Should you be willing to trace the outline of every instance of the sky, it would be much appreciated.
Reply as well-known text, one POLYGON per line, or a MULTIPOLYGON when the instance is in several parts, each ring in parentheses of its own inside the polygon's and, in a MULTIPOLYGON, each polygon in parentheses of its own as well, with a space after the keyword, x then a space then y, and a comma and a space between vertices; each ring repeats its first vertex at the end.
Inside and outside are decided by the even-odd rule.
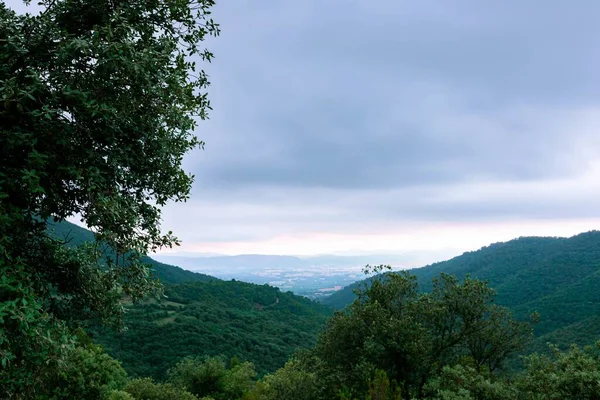
POLYGON ((185 168, 196 175, 191 201, 168 205, 163 212, 163 228, 172 230, 183 242, 179 253, 356 254, 448 251, 448 255, 521 236, 568 236, 600 227, 600 24, 600 1, 518 0, 488 1, 476 0, 330 0, 276 1, 226 0, 215 5, 212 16, 221 26, 221 36, 206 43, 216 58, 205 67, 213 83, 209 91, 213 109, 208 120, 200 123, 195 134, 206 143, 205 150, 192 151, 184 161, 185 168))
POLYGON ((209 120, 200 124, 196 135, 207 143, 205 150, 192 153, 185 159, 185 167, 197 176, 190 202, 167 206, 163 223, 183 240, 181 252, 292 254, 352 254, 447 250, 455 253, 522 236, 567 236, 600 227, 600 48, 599 1, 538 1, 528 0, 482 1, 316 0, 303 2, 234 0, 219 2, 212 13, 223 29, 220 37, 207 43, 217 58, 206 68, 212 80, 210 91, 213 109, 209 120))

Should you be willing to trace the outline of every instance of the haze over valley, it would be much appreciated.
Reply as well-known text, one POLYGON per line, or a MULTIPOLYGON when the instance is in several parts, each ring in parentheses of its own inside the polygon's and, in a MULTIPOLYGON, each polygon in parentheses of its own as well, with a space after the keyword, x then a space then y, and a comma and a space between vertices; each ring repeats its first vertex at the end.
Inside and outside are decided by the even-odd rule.
MULTIPOLYGON (((322 298, 356 281, 364 278, 363 268, 368 264, 388 264, 398 270, 416 267, 428 264, 425 260, 436 261, 444 258, 432 259, 437 255, 431 253, 423 254, 390 255, 344 256, 322 256, 304 257, 265 255, 240 255, 236 256, 214 255, 181 256, 162 254, 153 255, 153 258, 161 262, 179 266, 188 270, 210 275, 227 280, 233 279, 260 284, 267 284, 314 299, 322 298)), ((444 257, 441 253, 436 257, 444 257)))

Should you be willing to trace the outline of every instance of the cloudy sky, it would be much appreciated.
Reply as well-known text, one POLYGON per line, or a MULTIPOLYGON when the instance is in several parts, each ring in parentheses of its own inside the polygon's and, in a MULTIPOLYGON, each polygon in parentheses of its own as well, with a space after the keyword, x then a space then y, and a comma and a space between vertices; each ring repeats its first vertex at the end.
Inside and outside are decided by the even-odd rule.
POLYGON ((190 153, 184 166, 197 176, 191 201, 166 207, 163 228, 173 230, 184 242, 179 252, 294 254, 347 254, 416 252, 449 255, 524 235, 565 236, 600 227, 600 23, 600 2, 593 0, 489 0, 304 0, 220 0, 212 13, 223 29, 220 37, 207 43, 217 58, 206 68, 213 82, 210 92, 214 109, 210 120, 200 124, 196 135, 207 143, 205 151, 190 153))
POLYGON ((219 2, 213 13, 223 29, 221 37, 209 43, 217 58, 207 67, 212 79, 211 95, 214 109, 210 121, 200 124, 197 135, 207 142, 205 151, 196 151, 186 159, 186 168, 197 175, 191 202, 167 207, 163 222, 183 239, 182 252, 297 254, 470 250, 490 243, 527 235, 564 236, 600 227, 600 11, 600 1, 464 0, 443 1, 355 0, 260 1, 230 0, 219 2))

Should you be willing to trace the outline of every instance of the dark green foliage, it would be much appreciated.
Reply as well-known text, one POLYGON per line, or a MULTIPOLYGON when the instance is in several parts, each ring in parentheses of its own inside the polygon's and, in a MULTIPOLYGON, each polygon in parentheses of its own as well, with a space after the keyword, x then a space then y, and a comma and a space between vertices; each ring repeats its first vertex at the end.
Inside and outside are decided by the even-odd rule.
POLYGON ((186 200, 193 179, 181 169, 182 157, 187 151, 202 145, 193 134, 197 114, 203 119, 210 106, 204 91, 208 84, 207 76, 201 71, 193 73, 195 66, 187 57, 194 54, 210 61, 212 54, 198 47, 207 35, 218 34, 218 28, 209 17, 212 0, 187 1, 109 2, 102 0, 63 1, 43 0, 39 3, 44 11, 38 14, 18 15, 0 4, 0 34, 2 49, 0 53, 0 113, 3 122, 0 146, 2 197, 12 212, 34 213, 42 218, 55 217, 60 219, 79 214, 98 235, 120 253, 131 250, 143 253, 175 242, 175 237, 160 232, 160 207, 170 200, 186 200))
POLYGON ((185 358, 168 371, 168 378, 169 382, 178 387, 183 388, 198 397, 210 397, 216 400, 222 400, 241 399, 243 395, 249 392, 254 385, 255 381, 256 373, 252 364, 248 362, 240 362, 234 358, 227 365, 223 359, 219 357, 211 358, 185 358))
POLYGON ((388 273, 372 281, 371 285, 358 292, 358 299, 345 311, 336 313, 328 323, 327 328, 320 337, 312 355, 318 360, 319 374, 327 380, 329 388, 340 390, 347 388, 355 396, 367 395, 369 378, 379 370, 383 370, 388 378, 399 383, 403 396, 422 397, 426 383, 440 374, 444 367, 461 364, 470 365, 478 372, 490 373, 502 367, 505 360, 511 355, 522 349, 532 333, 532 324, 514 321, 507 310, 493 304, 494 291, 481 281, 466 278, 462 283, 452 276, 443 275, 433 280, 433 289, 428 293, 419 293, 416 278, 406 273, 388 273))
POLYGON ((234 281, 212 281, 165 286, 166 301, 159 304, 154 301, 128 307, 125 320, 128 330, 119 333, 107 330, 98 332, 94 339, 105 347, 108 353, 122 361, 126 370, 133 376, 148 376, 164 380, 166 371, 182 358, 188 356, 212 356, 223 355, 229 358, 236 356, 253 363, 261 374, 274 371, 284 365, 289 356, 298 348, 311 346, 315 341, 316 335, 331 313, 326 307, 305 298, 265 285, 258 285, 234 281))
POLYGON ((413 399, 418 400, 527 400, 600 399, 600 345, 583 349, 573 346, 566 353, 553 346, 551 356, 534 354, 524 358, 526 368, 518 372, 504 372, 499 369, 511 354, 521 349, 531 333, 531 324, 513 321, 505 309, 492 304, 493 291, 482 282, 468 278, 462 283, 452 276, 442 275, 433 281, 432 290, 427 293, 419 293, 415 278, 407 274, 381 275, 357 293, 358 297, 346 311, 335 313, 313 351, 301 354, 293 366, 287 366, 257 383, 248 400, 265 400, 278 399, 276 387, 283 394, 287 388, 298 388, 299 398, 361 400, 413 399), (286 377, 283 382, 275 377, 286 377), (303 397, 304 392, 310 393, 309 397, 303 397))
POLYGON ((533 400, 541 399, 546 400, 576 399, 581 400, 600 400, 600 341, 594 346, 587 346, 582 349, 574 345, 566 352, 560 352, 557 347, 551 346, 552 355, 548 356, 535 354, 525 358, 526 370, 517 378, 516 383, 522 399, 533 400))
POLYGON ((244 400, 284 400, 288 399, 303 400, 313 400, 318 398, 319 391, 318 384, 318 380, 315 372, 305 370, 302 365, 298 360, 292 359, 282 368, 273 373, 266 376, 254 386, 253 390, 244 397, 244 400))
POLYGON ((75 340, 72 332, 75 328, 93 323, 115 323, 119 321, 121 308, 119 302, 121 295, 118 287, 114 286, 114 278, 111 274, 98 270, 96 262, 97 257, 89 247, 75 250, 65 248, 53 241, 44 237, 28 235, 20 242, 18 231, 9 236, 0 236, 0 250, 10 248, 10 257, 0 258, 0 390, 10 397, 32 397, 34 392, 48 390, 49 381, 65 356, 72 351, 75 340), (17 246, 19 242, 29 245, 19 251, 17 246))
POLYGON ((424 398, 428 400, 513 400, 521 398, 518 389, 514 386, 510 384, 508 380, 501 376, 496 376, 478 371, 470 366, 457 365, 452 367, 448 366, 444 367, 438 376, 430 380, 426 385, 424 389, 424 398))
MULTIPOLYGON (((196 396, 188 392, 183 388, 177 387, 168 383, 157 383, 149 378, 131 380, 125 389, 125 392, 132 396, 130 398, 137 400, 199 400, 196 396)), ((113 393, 109 399, 120 400, 130 400, 121 393, 113 393)))
POLYGON ((381 370, 376 370, 373 377, 369 383, 368 390, 368 394, 365 400, 402 400, 401 389, 400 389, 395 381, 390 381, 385 371, 381 370))
POLYGON ((104 397, 104 400, 135 400, 135 399, 132 395, 125 391, 121 390, 114 390, 110 392, 104 397))
POLYGON ((160 209, 168 200, 183 201, 188 198, 193 178, 181 169, 183 154, 203 144, 193 134, 198 116, 205 118, 209 105, 205 91, 209 81, 203 71, 196 71, 187 56, 195 55, 208 62, 213 55, 198 48, 207 35, 218 35, 218 28, 209 17, 212 0, 121 1, 91 0, 40 0, 41 13, 19 15, 0 2, 0 228, 0 393, 7 398, 34 398, 47 388, 47 382, 75 345, 73 329, 98 322, 119 322, 122 310, 118 302, 124 292, 136 301, 159 287, 139 257, 158 248, 178 244, 175 236, 160 229, 160 209), (98 246, 72 250, 47 234, 45 220, 63 220, 78 215, 95 232, 98 239, 116 251, 115 257, 107 258, 103 269, 97 268, 98 246))
MULTIPOLYGON (((594 342, 597 338, 597 326, 594 319, 600 312, 600 232, 594 231, 567 238, 520 238, 504 243, 497 243, 443 262, 409 271, 417 277, 422 290, 431 290, 431 278, 442 272, 454 275, 461 279, 468 275, 486 281, 497 291, 497 303, 511 309, 517 317, 524 318, 534 311, 540 313, 540 321, 535 330, 536 337, 541 337, 534 344, 536 350, 546 350, 545 342, 549 340, 565 348, 571 343, 583 345, 594 342)), ((324 299, 323 303, 339 308, 353 301, 355 295, 351 292, 361 284, 356 283, 324 299)))
POLYGON ((127 382, 127 374, 118 362, 106 354, 97 346, 89 345, 85 347, 78 347, 68 354, 53 380, 47 398, 58 399, 70 399, 93 400, 100 399, 112 391, 122 389, 127 382))
POLYGON ((426 400, 516 400, 595 400, 600 399, 600 368, 599 345, 587 347, 583 349, 573 346, 566 352, 559 351, 556 347, 552 347, 551 356, 533 354, 525 358, 525 370, 512 376, 506 377, 479 373, 471 367, 459 365, 452 367, 445 367, 439 376, 429 382, 426 386, 426 400))

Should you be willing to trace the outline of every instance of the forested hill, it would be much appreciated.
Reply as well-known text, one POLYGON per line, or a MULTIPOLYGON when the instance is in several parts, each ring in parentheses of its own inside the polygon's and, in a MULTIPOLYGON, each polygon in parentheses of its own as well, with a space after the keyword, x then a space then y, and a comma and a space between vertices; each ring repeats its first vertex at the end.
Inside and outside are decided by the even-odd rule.
MULTIPOLYGON (((315 342, 317 334, 331 314, 330 308, 305 298, 267 285, 257 285, 233 280, 226 281, 158 262, 146 256, 143 260, 152 266, 157 277, 164 283, 166 298, 161 303, 152 300, 136 305, 125 302, 127 312, 125 318, 126 331, 119 333, 109 330, 96 330, 92 332, 95 342, 102 344, 108 353, 122 362, 126 370, 133 376, 149 376, 162 379, 169 368, 183 357, 192 356, 222 355, 228 357, 236 357, 253 362, 259 373, 272 372, 281 367, 297 349, 311 347, 315 342)), ((51 223, 47 224, 49 232, 72 246, 95 240, 92 232, 69 222, 51 223)))
MULTIPOLYGON (((153 268, 154 276, 164 283, 177 283, 216 280, 217 278, 207 275, 186 270, 179 267, 162 263, 146 256, 142 260, 153 268)), ((75 224, 65 221, 55 223, 49 220, 47 229, 50 234, 66 242, 70 246, 77 246, 87 242, 95 242, 94 234, 90 231, 75 224)))
MULTIPOLYGON (((488 281, 498 294, 497 303, 511 308, 516 315, 521 317, 533 311, 539 311, 542 320, 536 328, 536 336, 549 335, 554 342, 579 343, 590 342, 589 332, 600 332, 600 326, 597 317, 600 313, 600 243, 600 231, 592 231, 568 238, 524 237, 501 243, 497 243, 472 252, 468 252, 449 260, 410 270, 418 278, 420 286, 425 290, 431 289, 431 278, 443 272, 462 278, 469 274, 473 277, 488 281), (566 340, 567 336, 574 340, 566 340)), ((323 303, 340 309, 354 300, 353 290, 361 283, 357 282, 324 299, 323 303)))
POLYGON ((108 353, 121 361, 126 370, 133 376, 150 376, 161 379, 170 367, 182 358, 188 356, 224 355, 229 358, 236 357, 253 362, 259 373, 272 372, 283 366, 296 349, 309 347, 314 344, 317 334, 331 314, 329 308, 306 298, 266 285, 258 285, 235 281, 198 282, 165 286, 167 299, 161 303, 151 302, 129 307, 126 316, 127 331, 120 333, 105 331, 96 333, 94 340, 103 345, 108 353))

